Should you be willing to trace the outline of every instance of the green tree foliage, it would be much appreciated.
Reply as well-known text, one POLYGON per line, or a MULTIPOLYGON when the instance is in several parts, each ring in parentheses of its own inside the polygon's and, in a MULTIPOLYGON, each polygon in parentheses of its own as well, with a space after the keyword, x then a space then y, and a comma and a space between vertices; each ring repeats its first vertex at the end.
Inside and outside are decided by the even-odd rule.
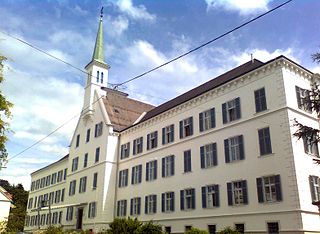
MULTIPOLYGON (((7 139, 7 134, 9 130, 9 125, 7 121, 11 116, 10 108, 14 105, 5 99, 7 98, 3 95, 0 88, 0 171, 3 166, 3 163, 6 161, 7 157, 7 151, 5 145, 6 142, 8 138, 7 139)), ((0 55, 0 86, 3 81, 4 81, 3 72, 3 63, 6 59, 5 57, 0 55)))
MULTIPOLYGON (((294 121, 293 126, 297 127, 297 130, 293 135, 299 139, 303 138, 307 138, 312 139, 311 145, 312 144, 318 144, 320 141, 320 132, 319 128, 313 128, 309 126, 305 125, 301 123, 296 119, 294 119, 294 121)), ((310 99, 309 100, 308 104, 312 112, 315 112, 319 120, 320 116, 320 93, 319 84, 314 83, 309 94, 310 99)), ((320 52, 316 53, 311 56, 314 61, 315 62, 319 64, 320 64, 320 52)), ((312 159, 316 162, 314 163, 320 164, 320 159, 312 159)), ((320 78, 319 74, 316 74, 317 77, 320 78)))
POLYGON ((161 225, 153 223, 154 222, 150 221, 149 222, 142 224, 144 225, 139 226, 137 230, 133 233, 136 234, 163 234, 162 227, 161 225))
POLYGON ((12 206, 10 210, 7 227, 7 232, 14 232, 23 231, 24 223, 25 219, 26 211, 28 196, 28 191, 25 191, 23 186, 22 185, 22 184, 15 185, 11 185, 8 181, 4 180, 0 180, 0 186, 1 186, 13 196, 12 202, 13 200, 13 202, 12 206))
POLYGON ((129 217, 128 219, 124 218, 116 218, 111 224, 110 222, 109 228, 107 231, 108 234, 119 234, 130 233, 134 233, 142 224, 137 218, 133 219, 129 217))
POLYGON ((226 227, 226 228, 216 233, 219 234, 240 234, 240 232, 235 229, 233 229, 230 227, 226 227))
POLYGON ((186 234, 208 234, 208 232, 204 230, 202 230, 192 227, 191 229, 186 232, 186 234))
POLYGON ((105 232, 108 234, 163 234, 162 227, 161 225, 156 224, 151 221, 144 223, 140 222, 137 218, 133 219, 129 217, 130 218, 116 218, 111 224, 110 222, 109 229, 105 232))

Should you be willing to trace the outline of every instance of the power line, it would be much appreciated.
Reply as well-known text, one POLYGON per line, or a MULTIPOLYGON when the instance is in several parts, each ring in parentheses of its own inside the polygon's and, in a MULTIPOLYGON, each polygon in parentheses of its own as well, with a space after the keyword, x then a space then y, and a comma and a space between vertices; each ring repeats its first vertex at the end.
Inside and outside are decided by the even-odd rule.
POLYGON ((236 27, 230 30, 211 40, 207 42, 202 44, 199 46, 192 49, 187 52, 176 57, 160 65, 141 74, 132 78, 121 83, 116 84, 114 87, 117 88, 117 87, 125 84, 142 77, 143 76, 156 70, 160 69, 160 68, 165 66, 194 52, 197 50, 201 49, 201 48, 206 46, 219 39, 251 23, 268 14, 276 10, 289 3, 294 0, 289 0, 285 2, 260 15, 236 27))
MULTIPOLYGON (((40 143, 52 135, 66 125, 70 122, 75 118, 82 115, 82 111, 80 114, 77 114, 75 115, 71 118, 62 124, 45 136, 34 143, 18 153, 8 159, 7 161, 9 161, 16 157, 17 157, 22 154, 28 150, 32 148, 36 145, 40 143)), ((94 104, 102 98, 105 96, 102 96, 99 98, 90 105, 92 105, 94 104)), ((90 107, 88 106, 83 109, 84 110, 85 110, 90 107)))
MULTIPOLYGON (((1 30, 0 31, 0 32, 8 36, 9 37, 14 39, 36 50, 50 57, 67 65, 87 75, 89 75, 92 77, 97 78, 97 77, 91 74, 90 74, 84 70, 64 60, 53 55, 38 47, 33 45, 30 43, 17 37, 10 34, 1 30)), ((107 82, 108 85, 113 86, 114 86, 114 84, 107 82)))

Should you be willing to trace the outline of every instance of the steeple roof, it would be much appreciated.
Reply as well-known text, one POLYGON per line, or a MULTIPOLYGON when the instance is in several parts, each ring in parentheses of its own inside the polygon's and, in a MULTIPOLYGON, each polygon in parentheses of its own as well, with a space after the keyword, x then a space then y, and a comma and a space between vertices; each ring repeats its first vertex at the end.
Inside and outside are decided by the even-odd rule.
POLYGON ((95 46, 92 58, 92 60, 95 60, 104 63, 104 51, 103 44, 104 40, 103 35, 103 25, 102 16, 101 14, 99 25, 98 31, 96 39, 95 46))

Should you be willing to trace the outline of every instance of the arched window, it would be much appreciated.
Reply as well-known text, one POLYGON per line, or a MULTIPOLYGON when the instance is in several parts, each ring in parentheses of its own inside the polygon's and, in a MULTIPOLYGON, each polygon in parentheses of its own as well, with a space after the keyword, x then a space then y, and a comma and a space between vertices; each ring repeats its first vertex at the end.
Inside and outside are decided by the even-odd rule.
POLYGON ((105 73, 101 72, 101 83, 103 83, 104 74, 105 73))
POLYGON ((97 71, 97 75, 96 80, 97 78, 96 82, 99 83, 99 71, 97 71))

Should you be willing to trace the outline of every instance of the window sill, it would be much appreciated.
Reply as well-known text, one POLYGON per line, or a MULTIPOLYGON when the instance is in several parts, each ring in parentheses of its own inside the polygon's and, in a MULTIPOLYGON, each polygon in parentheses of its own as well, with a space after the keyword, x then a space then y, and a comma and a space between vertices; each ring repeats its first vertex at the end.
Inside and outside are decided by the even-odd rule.
POLYGON ((264 109, 266 110, 262 110, 258 112, 256 112, 252 115, 255 115, 253 116, 263 114, 269 111, 269 109, 264 109))
POLYGON ((194 171, 186 171, 188 172, 184 172, 181 174, 190 174, 194 171))
POLYGON ((272 152, 272 153, 265 154, 263 155, 259 155, 258 158, 262 158, 274 156, 276 154, 272 152))

